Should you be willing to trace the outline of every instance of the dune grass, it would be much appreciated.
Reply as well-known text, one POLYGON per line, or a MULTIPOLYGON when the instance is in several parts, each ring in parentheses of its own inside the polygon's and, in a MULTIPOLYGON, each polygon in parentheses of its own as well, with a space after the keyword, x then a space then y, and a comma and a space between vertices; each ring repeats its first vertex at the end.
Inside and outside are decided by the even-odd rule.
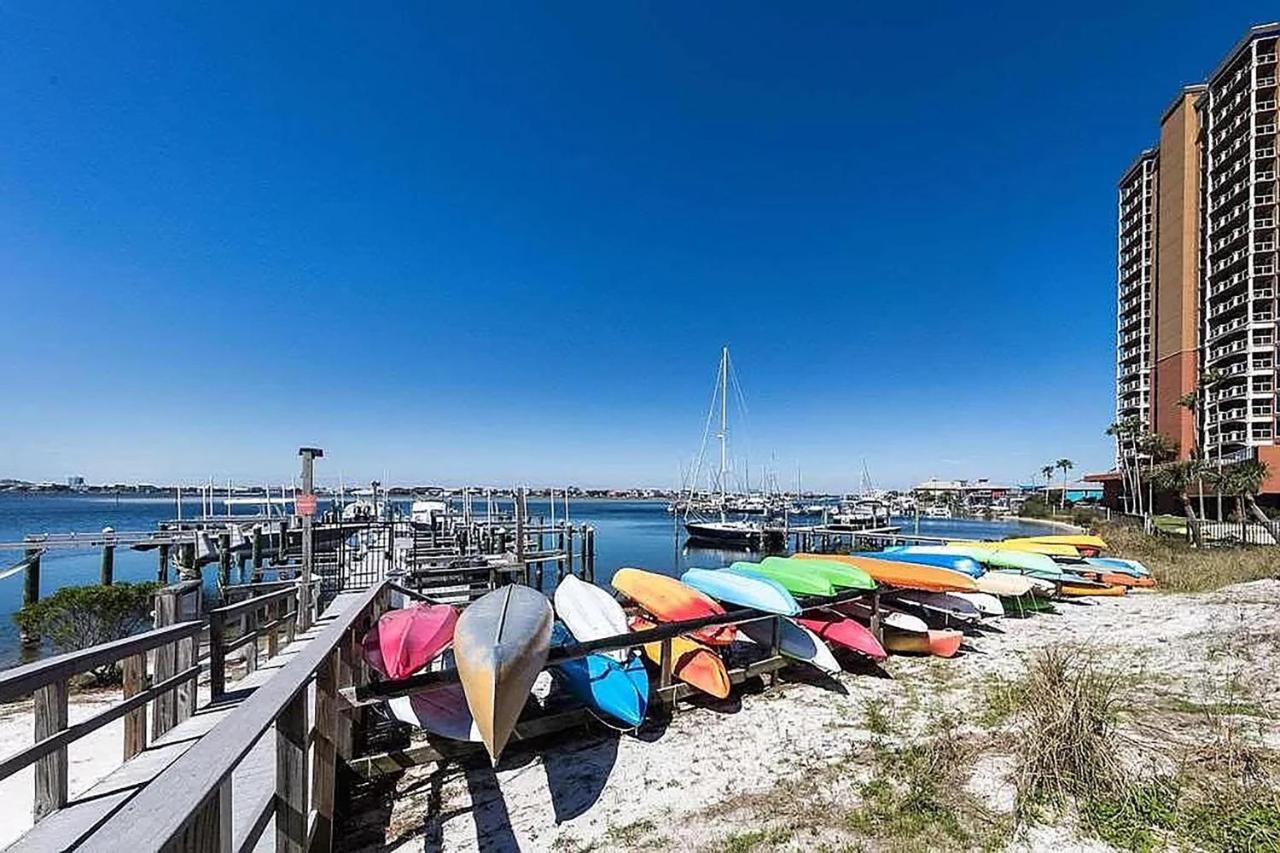
POLYGON ((1232 584, 1280 576, 1280 547, 1225 545, 1196 549, 1182 539, 1172 536, 1153 536, 1145 534, 1139 527, 1130 524, 1102 522, 1096 525, 1095 531, 1107 541, 1112 555, 1141 561, 1150 568, 1161 591, 1187 593, 1211 591, 1232 584))

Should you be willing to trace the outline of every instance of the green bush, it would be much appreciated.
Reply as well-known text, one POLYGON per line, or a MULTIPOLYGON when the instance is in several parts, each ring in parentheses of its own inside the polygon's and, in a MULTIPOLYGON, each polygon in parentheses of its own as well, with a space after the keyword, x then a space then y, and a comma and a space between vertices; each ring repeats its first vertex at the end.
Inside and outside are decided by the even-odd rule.
POLYGON ((1047 518, 1052 515, 1052 511, 1043 498, 1039 496, 1034 496, 1027 499, 1022 506, 1019 515, 1028 518, 1047 518))
MULTIPOLYGON (((122 583, 107 586, 97 585, 64 587, 47 597, 18 611, 13 618, 22 631, 47 639, 60 652, 76 651, 131 635, 148 624, 154 594, 160 585, 154 582, 122 583)), ((108 683, 116 677, 117 667, 113 664, 93 671, 97 683, 108 683)))

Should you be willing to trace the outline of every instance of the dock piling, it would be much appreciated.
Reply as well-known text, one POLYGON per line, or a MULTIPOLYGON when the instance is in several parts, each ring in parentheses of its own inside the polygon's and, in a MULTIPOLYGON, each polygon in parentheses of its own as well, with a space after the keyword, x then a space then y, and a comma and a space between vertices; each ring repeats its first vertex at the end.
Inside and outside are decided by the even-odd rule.
POLYGON ((104 538, 108 541, 103 544, 100 571, 100 585, 109 586, 113 584, 114 564, 114 544, 109 543, 114 533, 112 527, 107 527, 103 529, 104 538))
MULTIPOLYGON (((41 551, 37 548, 29 548, 26 552, 26 565, 24 572, 23 607, 33 605, 40 600, 40 571, 41 551)), ((40 643, 40 636, 23 630, 20 635, 20 641, 25 645, 31 645, 40 643)))

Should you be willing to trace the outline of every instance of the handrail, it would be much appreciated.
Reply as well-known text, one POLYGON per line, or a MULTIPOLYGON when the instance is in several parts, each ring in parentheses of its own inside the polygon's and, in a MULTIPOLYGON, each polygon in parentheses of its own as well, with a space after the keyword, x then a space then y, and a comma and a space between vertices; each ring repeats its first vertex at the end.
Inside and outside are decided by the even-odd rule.
MULTIPOLYGON (((148 784, 120 810, 110 818, 78 849, 114 853, 124 850, 166 849, 189 829, 207 807, 230 809, 231 790, 226 784, 237 767, 265 732, 288 710, 319 669, 339 647, 351 628, 385 592, 385 581, 366 589, 344 612, 333 619, 283 667, 148 784)), ((294 732, 281 732, 280 737, 293 737, 294 732)), ((205 830, 217 831, 218 822, 205 830)), ((287 729, 297 721, 291 719, 287 729)))
POLYGON ((88 648, 55 656, 0 672, 0 703, 12 702, 42 687, 71 676, 164 646, 175 641, 199 634, 204 627, 201 621, 186 621, 88 648))
POLYGON ((281 600, 297 595, 297 586, 291 582, 289 587, 231 604, 208 610, 209 618, 219 617, 226 620, 281 600))

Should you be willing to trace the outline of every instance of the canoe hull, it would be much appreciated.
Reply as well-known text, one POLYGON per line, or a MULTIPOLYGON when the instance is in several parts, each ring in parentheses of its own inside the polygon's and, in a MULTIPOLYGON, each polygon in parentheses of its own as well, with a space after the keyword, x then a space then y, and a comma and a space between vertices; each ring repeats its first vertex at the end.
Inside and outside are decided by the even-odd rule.
MULTIPOLYGON (((621 605, 604 589, 583 581, 572 575, 566 575, 557 588, 554 595, 555 613, 579 643, 626 634, 629 630, 626 616, 621 605)), ((619 662, 625 662, 630 654, 625 650, 616 650, 605 653, 619 662)))
POLYGON ((401 680, 419 671, 445 650, 452 642, 458 616, 457 610, 451 605, 416 603, 408 607, 387 611, 363 638, 362 645, 365 661, 378 673, 389 680, 401 680))
MULTIPOLYGON (((731 682, 723 661, 713 649, 701 643, 684 636, 678 636, 671 639, 672 651, 672 675, 699 690, 719 699, 727 698, 730 694, 731 682)), ((660 667, 662 656, 662 642, 645 643, 642 647, 645 657, 660 667)), ((655 627, 657 623, 635 616, 631 621, 632 630, 641 631, 655 627)))
POLYGON ((868 629, 856 621, 832 612, 820 611, 797 619, 798 623, 829 643, 834 643, 877 661, 883 661, 887 656, 885 650, 868 629))

